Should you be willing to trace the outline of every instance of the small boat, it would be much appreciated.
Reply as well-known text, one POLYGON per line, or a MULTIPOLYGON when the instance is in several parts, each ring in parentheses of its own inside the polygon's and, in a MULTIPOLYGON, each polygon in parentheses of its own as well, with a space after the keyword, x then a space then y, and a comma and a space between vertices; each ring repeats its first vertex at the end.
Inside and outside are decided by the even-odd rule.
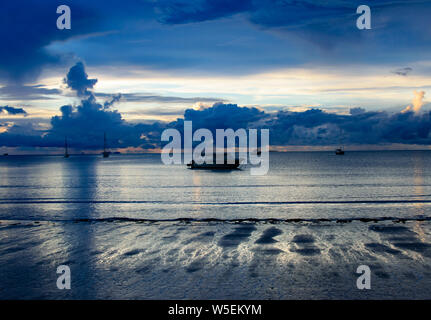
POLYGON ((102 153, 103 157, 103 158, 107 158, 109 157, 111 152, 109 151, 107 151, 106 135, 106 131, 104 134, 104 149, 102 153))
POLYGON ((342 148, 338 148, 335 150, 335 154, 338 155, 344 155, 345 152, 344 151, 342 148))
POLYGON ((216 154, 213 154, 213 163, 208 163, 204 162, 201 164, 196 163, 193 159, 190 163, 186 165, 191 169, 198 169, 219 170, 231 170, 236 169, 240 166, 241 162, 240 158, 235 158, 234 162, 233 163, 229 163, 228 159, 228 155, 226 152, 224 155, 224 162, 222 163, 216 163, 216 154))
POLYGON ((4 153, 3 156, 8 156, 9 154, 8 153, 4 153))
POLYGON ((257 151, 256 153, 259 157, 261 154, 261 148, 259 148, 261 147, 257 148, 257 151))
POLYGON ((340 147, 335 150, 335 154, 338 155, 344 155, 345 152, 344 151, 343 146, 342 148, 343 142, 343 131, 340 127, 339 143, 340 147))
POLYGON ((64 158, 69 158, 69 156, 70 156, 68 152, 68 148, 67 137, 65 137, 65 149, 64 158))

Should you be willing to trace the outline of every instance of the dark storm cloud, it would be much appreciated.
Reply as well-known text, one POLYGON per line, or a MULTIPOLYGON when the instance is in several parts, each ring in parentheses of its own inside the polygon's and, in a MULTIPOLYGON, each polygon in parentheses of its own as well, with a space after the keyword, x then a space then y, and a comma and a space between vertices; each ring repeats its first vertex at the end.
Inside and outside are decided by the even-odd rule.
POLYGON ((51 145, 47 143, 39 136, 33 136, 21 134, 13 134, 7 132, 0 134, 0 145, 6 147, 44 147, 59 146, 59 144, 55 143, 51 145))
POLYGON ((67 105, 60 107, 61 115, 52 117, 51 122, 51 128, 44 137, 44 141, 59 141, 59 137, 67 136, 70 145, 76 148, 91 149, 101 149, 103 134, 107 133, 109 146, 113 148, 138 147, 149 148, 154 148, 158 146, 159 140, 154 138, 153 131, 157 132, 157 136, 159 135, 158 124, 131 124, 124 120, 119 112, 110 108, 121 100, 122 94, 112 95, 103 104, 97 102, 95 95, 92 90, 98 79, 89 79, 83 63, 79 62, 71 67, 64 81, 79 96, 86 96, 78 106, 67 105))
POLYGON ((424 38, 414 31, 426 26, 431 9, 430 1, 423 0, 412 1, 380 0, 375 0, 369 3, 364 3, 360 0, 334 0, 330 1, 312 0, 255 0, 231 1, 238 4, 231 7, 225 5, 225 1, 200 0, 183 6, 181 0, 157 1, 161 16, 159 20, 168 24, 180 24, 212 20, 229 16, 234 14, 241 13, 252 23, 267 30, 273 30, 279 33, 285 33, 309 40, 323 48, 329 48, 340 42, 345 46, 351 46, 360 39, 365 38, 370 42, 369 34, 361 33, 356 27, 356 19, 359 15, 355 12, 358 6, 364 4, 369 5, 372 10, 372 26, 378 26, 376 30, 370 31, 376 39, 385 38, 394 38, 397 48, 401 49, 406 45, 420 42, 424 38), (394 35, 400 35, 397 39, 394 35))
POLYGON ((0 113, 2 113, 4 112, 10 115, 27 115, 27 112, 22 108, 18 108, 7 106, 0 106, 0 113))
MULTIPOLYGON (((226 1, 200 0, 183 5, 183 0, 171 0, 169 1, 159 1, 158 6, 161 16, 160 21, 169 24, 180 24, 212 20, 242 13, 249 21, 258 26, 268 30, 272 29, 283 32, 293 31, 302 38, 306 38, 323 46, 331 45, 335 38, 342 36, 348 30, 353 31, 354 23, 349 23, 349 19, 353 21, 356 10, 355 1, 321 1, 307 0, 303 1, 289 0, 258 0, 226 1), (230 7, 225 3, 231 3, 230 7)), ((377 2, 385 2, 381 0, 377 2)))
POLYGON ((120 29, 129 22, 148 18, 152 13, 152 1, 138 0, 130 0, 118 2, 113 1, 63 0, 65 1, 49 0, 38 1, 28 0, 18 1, 0 1, 0 38, 2 42, 2 50, 0 50, 0 79, 9 83, 24 83, 30 81, 34 81, 46 66, 66 65, 75 54, 59 54, 49 50, 48 46, 54 43, 74 39, 102 35, 107 32, 120 29), (57 19, 60 15, 56 13, 58 5, 67 5, 71 8, 72 28, 68 30, 58 30, 56 26, 57 19))
POLYGON ((212 130, 219 128, 230 128, 234 129, 243 128, 247 128, 250 124, 255 123, 269 116, 265 112, 253 107, 252 108, 244 107, 239 107, 238 105, 234 104, 215 103, 211 108, 205 108, 200 110, 188 109, 184 111, 184 121, 193 121, 193 128, 206 128, 212 130))
MULTIPOLYGON (((9 124, 6 132, 0 134, 0 145, 12 147, 18 146, 33 147, 61 147, 64 142, 64 137, 67 136, 70 145, 75 148, 88 149, 100 149, 103 145, 103 134, 107 133, 109 146, 113 148, 132 147, 155 148, 159 145, 161 129, 163 125, 158 123, 150 124, 132 124, 125 121, 117 110, 112 110, 111 107, 120 100, 121 95, 115 95, 103 103, 98 103, 91 89, 98 79, 88 79, 83 63, 76 63, 69 71, 65 80, 69 87, 79 96, 85 96, 77 106, 65 105, 60 108, 61 115, 52 117, 50 123, 52 127, 48 130, 42 130, 30 124, 16 123, 9 124)), ((20 112, 19 108, 1 107, 0 111, 5 110, 9 112, 20 112)))
MULTIPOLYGON (((98 102, 92 89, 96 79, 88 79, 84 66, 78 63, 70 69, 67 77, 70 87, 79 95, 86 95, 77 106, 65 105, 60 108, 61 115, 52 117, 50 122, 51 128, 46 130, 46 125, 39 125, 40 120, 21 122, 10 119, 2 124, 4 132, 0 134, 0 146, 47 147, 62 147, 66 135, 71 146, 82 149, 101 149, 104 132, 108 134, 108 143, 111 148, 157 148, 161 146, 160 137, 164 128, 176 128, 182 132, 184 121, 192 121, 194 130, 205 127, 214 133, 216 129, 265 128, 270 129, 270 144, 278 146, 300 145, 319 146, 338 144, 341 138, 344 144, 369 144, 380 145, 397 143, 427 145, 431 144, 431 112, 401 112, 397 113, 377 112, 368 112, 362 108, 352 108, 349 115, 343 115, 326 112, 320 109, 313 109, 302 112, 294 112, 290 111, 266 112, 255 107, 242 107, 232 104, 218 102, 207 108, 185 110, 183 117, 172 122, 134 123, 124 120, 120 112, 111 107, 123 98, 120 94, 112 96, 102 104, 98 102)), ((10 114, 27 114, 22 108, 3 106, 0 111, 10 114)))
POLYGON ((349 115, 342 115, 329 113, 319 109, 313 109, 301 112, 280 111, 276 113, 266 113, 257 109, 242 107, 232 104, 215 104, 213 107, 201 110, 194 110, 190 109, 185 111, 184 117, 169 125, 180 128, 184 120, 193 120, 193 128, 207 128, 213 131, 218 128, 261 128, 268 128, 270 132, 270 144, 275 145, 287 146, 292 145, 299 145, 322 146, 339 144, 340 138, 344 144, 372 144, 381 145, 394 143, 427 145, 431 143, 431 112, 416 114, 412 112, 401 113, 369 112, 361 108, 352 108, 349 115))
POLYGON ((103 141, 103 133, 107 132, 109 145, 113 148, 142 147, 142 148, 160 148, 160 135, 165 128, 176 128, 182 131, 184 120, 192 121, 193 129, 206 128, 210 130, 230 128, 234 129, 243 128, 270 129, 270 145, 284 146, 295 145, 324 146, 339 144, 340 140, 345 144, 371 144, 375 145, 400 144, 410 144, 427 145, 431 144, 431 112, 416 114, 412 112, 398 113, 368 112, 361 108, 352 108, 349 116, 329 113, 319 109, 314 109, 301 112, 280 111, 275 113, 267 113, 256 108, 240 107, 234 104, 226 104, 218 103, 209 108, 199 110, 187 109, 182 118, 172 122, 155 122, 151 124, 133 124, 124 120, 118 111, 107 109, 96 101, 91 93, 78 107, 66 106, 61 107, 61 115, 51 118, 52 128, 41 135, 41 130, 23 134, 20 127, 9 128, 7 132, 0 134, 0 146, 27 146, 38 147, 51 146, 62 147, 66 135, 74 148, 91 149, 100 149, 103 141))
POLYGON ((2 50, 0 50, 0 77, 9 82, 24 82, 30 80, 34 80, 40 73, 44 66, 61 63, 63 58, 60 56, 50 53, 45 47, 55 41, 62 41, 77 35, 91 32, 96 29, 96 25, 95 20, 90 18, 94 17, 95 12, 89 8, 83 9, 82 5, 84 1, 72 1, 68 0, 60 2, 52 0, 46 0, 42 1, 2 1, 0 7, 0 39, 2 39, 2 50), (73 26, 71 30, 58 30, 56 27, 56 22, 58 15, 55 10, 59 4, 64 4, 72 6, 73 26))
POLYGON ((103 1, 67 0, 60 2, 52 0, 39 1, 23 0, 19 1, 2 1, 0 5, 0 38, 4 42, 0 54, 0 81, 4 83, 23 84, 33 82, 46 67, 63 66, 78 57, 97 66, 117 65, 145 67, 153 69, 181 69, 230 73, 239 72, 244 73, 282 66, 298 65, 307 62, 342 63, 363 62, 373 64, 394 62, 405 63, 426 59, 429 47, 428 30, 431 5, 430 1, 410 1, 376 0, 371 2, 373 29, 366 32, 358 31, 355 25, 357 7, 362 1, 338 0, 327 1, 309 0, 300 1, 290 0, 195 0, 151 0, 103 1), (70 5, 72 12, 72 30, 58 30, 56 26, 56 9, 59 4, 70 5), (322 57, 308 47, 310 42, 322 48, 331 48, 340 43, 337 51, 322 57), (197 26, 192 23, 222 20, 197 26), (222 19, 239 14, 239 19, 222 19), (288 35, 280 42, 279 34, 288 35), (180 23, 180 27, 169 27, 180 23), (244 42, 240 39, 252 39, 244 42), (305 45, 303 39, 309 40, 305 45))
POLYGON ((354 109, 351 115, 340 115, 327 113, 318 109, 314 109, 303 112, 279 112, 269 125, 271 134, 271 143, 278 145, 333 145, 339 143, 340 139, 346 144, 388 144, 392 143, 419 144, 425 145, 431 143, 431 137, 430 132, 431 124, 429 112, 417 115, 412 112, 390 114, 385 112, 365 112, 365 110, 354 109))
POLYGON ((100 149, 102 145, 104 131, 108 136, 109 146, 114 148, 121 147, 137 147, 141 146, 150 147, 152 142, 141 137, 144 132, 151 136, 150 131, 154 128, 150 125, 133 125, 125 121, 117 110, 110 110, 104 105, 97 102, 94 96, 91 93, 88 98, 81 101, 81 104, 76 107, 68 105, 60 107, 61 115, 53 117, 51 120, 52 129, 47 134, 46 139, 56 139, 56 137, 67 136, 72 146, 87 149, 100 149))
POLYGON ((72 67, 71 67, 65 79, 64 78, 64 83, 66 83, 68 87, 76 92, 78 96, 85 96, 90 93, 89 89, 92 90, 98 79, 89 79, 87 74, 85 70, 84 64, 82 62, 78 62, 72 67))

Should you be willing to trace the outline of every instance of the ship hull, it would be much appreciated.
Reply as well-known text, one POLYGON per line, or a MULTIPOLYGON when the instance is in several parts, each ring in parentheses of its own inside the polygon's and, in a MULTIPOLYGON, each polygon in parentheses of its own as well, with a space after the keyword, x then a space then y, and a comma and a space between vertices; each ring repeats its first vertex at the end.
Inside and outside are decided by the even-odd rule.
POLYGON ((198 169, 217 170, 231 170, 236 169, 238 168, 240 164, 239 163, 235 163, 233 164, 188 164, 188 167, 191 169, 198 169))

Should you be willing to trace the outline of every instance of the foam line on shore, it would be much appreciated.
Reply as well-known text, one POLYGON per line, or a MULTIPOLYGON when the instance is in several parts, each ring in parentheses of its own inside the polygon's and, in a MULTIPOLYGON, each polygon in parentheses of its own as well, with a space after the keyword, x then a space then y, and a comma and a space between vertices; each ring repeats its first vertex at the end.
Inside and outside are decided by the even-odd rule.
POLYGON ((0 205, 3 204, 170 204, 174 205, 185 204, 214 205, 284 205, 307 204, 420 204, 431 203, 431 200, 404 200, 406 199, 398 200, 338 200, 330 201, 332 200, 312 201, 251 201, 219 202, 210 202, 188 201, 183 201, 179 202, 175 201, 141 200, 51 200, 47 199, 41 200, 25 200, 27 199, 8 200, 0 200, 0 205))
POLYGON ((316 223, 332 222, 337 223, 364 222, 376 222, 389 221, 399 223, 403 223, 413 221, 431 221, 431 217, 423 216, 405 217, 407 218, 385 216, 372 218, 367 217, 347 218, 288 218, 284 219, 278 218, 239 218, 231 219, 209 218, 188 218, 184 217, 167 219, 155 219, 137 218, 119 217, 97 218, 58 219, 0 219, 0 223, 3 221, 17 221, 21 222, 26 221, 33 222, 37 221, 50 222, 61 222, 84 223, 111 222, 126 222, 149 223, 167 222, 198 223, 268 223, 272 224, 285 223, 299 223, 303 222, 316 223))

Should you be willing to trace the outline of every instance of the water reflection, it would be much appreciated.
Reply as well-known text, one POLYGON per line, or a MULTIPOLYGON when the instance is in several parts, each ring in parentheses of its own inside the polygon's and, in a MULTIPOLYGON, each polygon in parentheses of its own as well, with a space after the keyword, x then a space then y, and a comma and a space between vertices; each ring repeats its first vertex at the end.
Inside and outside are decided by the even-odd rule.
MULTIPOLYGON (((414 175, 414 193, 418 199, 424 199, 424 171, 423 158, 422 154, 415 153, 413 157, 414 175)), ((425 242, 425 233, 422 226, 420 221, 415 221, 412 229, 416 232, 420 241, 425 242)), ((425 215, 424 203, 414 203, 417 215, 425 215)))
MULTIPOLYGON (((69 223, 62 223, 57 226, 63 230, 59 234, 58 242, 63 244, 63 248, 62 256, 64 260, 60 263, 70 266, 74 285, 80 288, 81 292, 74 292, 85 299, 97 296, 97 286, 94 282, 95 278, 88 275, 96 273, 97 262, 90 253, 97 249, 97 243, 93 233, 95 228, 89 227, 82 227, 78 224, 71 222, 69 223)), ((83 203, 78 206, 65 203, 60 204, 64 220, 73 221, 76 217, 78 211, 90 218, 97 215, 97 209, 91 201, 96 199, 98 190, 98 168, 100 160, 94 157, 74 157, 64 160, 61 165, 61 182, 62 198, 67 199, 74 199, 87 200, 87 203, 83 203)))
POLYGON ((203 201, 202 196, 202 186, 201 188, 202 183, 201 179, 201 175, 199 172, 193 171, 192 173, 193 189, 192 194, 192 198, 195 203, 194 205, 193 203, 193 211, 198 215, 199 215, 201 210, 201 205, 199 204, 203 201))

